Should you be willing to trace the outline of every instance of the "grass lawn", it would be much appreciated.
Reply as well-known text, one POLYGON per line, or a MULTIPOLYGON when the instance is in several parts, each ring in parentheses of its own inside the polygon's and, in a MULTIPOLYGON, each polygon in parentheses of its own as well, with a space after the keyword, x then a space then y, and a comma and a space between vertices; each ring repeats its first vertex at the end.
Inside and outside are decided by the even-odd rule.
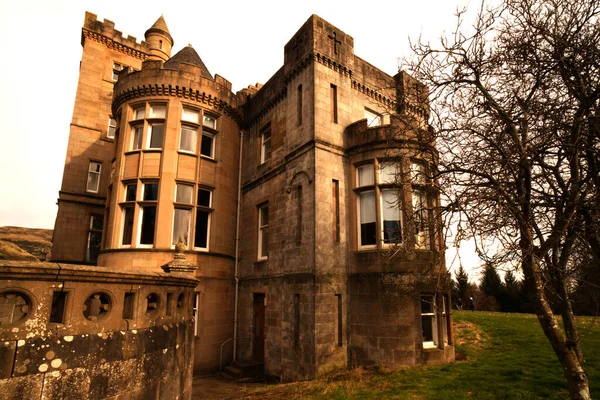
MULTIPOLYGON (((313 381, 288 384, 262 386, 258 388, 247 387, 241 397, 253 399, 468 399, 563 399, 568 397, 566 383, 559 364, 534 315, 484 312, 454 311, 455 333, 458 361, 451 364, 427 367, 414 367, 391 372, 357 370, 334 373, 313 381)), ((590 318, 580 318, 580 328, 583 338, 582 348, 586 359, 584 367, 589 376, 592 398, 600 397, 600 322, 590 318)))

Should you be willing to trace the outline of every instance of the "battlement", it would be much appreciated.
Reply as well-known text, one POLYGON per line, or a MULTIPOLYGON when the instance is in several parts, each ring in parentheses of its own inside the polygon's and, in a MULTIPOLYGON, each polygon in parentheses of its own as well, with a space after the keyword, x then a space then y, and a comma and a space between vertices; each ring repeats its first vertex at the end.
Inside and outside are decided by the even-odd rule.
POLYGON ((139 58, 145 59, 149 50, 148 43, 144 41, 138 42, 137 41, 136 37, 129 35, 125 38, 122 32, 115 29, 114 30, 115 22, 105 19, 102 21, 98 21, 96 15, 86 11, 82 32, 82 47, 86 38, 89 38, 106 43, 110 47, 119 49, 123 46, 130 49, 127 53, 135 52, 139 58), (103 39, 97 36, 103 37, 103 39))

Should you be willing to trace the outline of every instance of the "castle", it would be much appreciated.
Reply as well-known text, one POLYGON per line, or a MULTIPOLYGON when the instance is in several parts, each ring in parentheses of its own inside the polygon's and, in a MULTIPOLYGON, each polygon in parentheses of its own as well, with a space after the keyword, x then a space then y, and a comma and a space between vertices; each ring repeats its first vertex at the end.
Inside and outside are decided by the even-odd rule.
MULTIPOLYGON (((309 379, 337 367, 350 365, 391 366, 446 362, 454 359, 449 292, 445 282, 444 241, 440 229, 439 198, 433 177, 438 153, 429 137, 427 89, 403 71, 391 77, 354 54, 354 38, 313 14, 284 47, 284 65, 263 85, 251 86, 233 94, 231 82, 211 71, 190 45, 171 56, 174 41, 162 16, 139 41, 114 29, 114 23, 86 12, 82 33, 83 53, 53 239, 52 262, 90 265, 133 273, 158 273, 168 269, 177 245, 185 247, 185 259, 196 268, 193 276, 199 281, 189 302, 193 309, 194 373, 209 373, 234 359, 261 362, 265 373, 285 381, 309 379)), ((170 299, 160 295, 152 299, 157 315, 167 312, 170 299)))

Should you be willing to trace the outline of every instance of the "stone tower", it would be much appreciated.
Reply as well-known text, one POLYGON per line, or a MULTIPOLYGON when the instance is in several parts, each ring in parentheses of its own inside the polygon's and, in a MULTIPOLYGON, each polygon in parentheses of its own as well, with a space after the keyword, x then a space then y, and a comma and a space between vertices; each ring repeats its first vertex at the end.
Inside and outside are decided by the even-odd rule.
POLYGON ((149 54, 148 59, 153 60, 159 60, 166 61, 170 58, 172 46, 175 44, 170 34, 163 16, 161 15, 158 20, 154 23, 152 27, 145 32, 145 38, 149 48, 149 54))

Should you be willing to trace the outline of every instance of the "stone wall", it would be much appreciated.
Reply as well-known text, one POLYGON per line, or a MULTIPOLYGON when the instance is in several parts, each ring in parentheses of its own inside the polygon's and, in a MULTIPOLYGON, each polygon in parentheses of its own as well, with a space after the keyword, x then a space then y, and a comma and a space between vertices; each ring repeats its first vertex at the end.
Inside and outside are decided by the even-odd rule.
POLYGON ((124 272, 116 269, 63 264, 2 261, 0 265, 0 333, 0 398, 11 399, 106 399, 121 398, 136 399, 191 398, 193 354, 193 327, 192 304, 196 279, 159 272, 124 272))

